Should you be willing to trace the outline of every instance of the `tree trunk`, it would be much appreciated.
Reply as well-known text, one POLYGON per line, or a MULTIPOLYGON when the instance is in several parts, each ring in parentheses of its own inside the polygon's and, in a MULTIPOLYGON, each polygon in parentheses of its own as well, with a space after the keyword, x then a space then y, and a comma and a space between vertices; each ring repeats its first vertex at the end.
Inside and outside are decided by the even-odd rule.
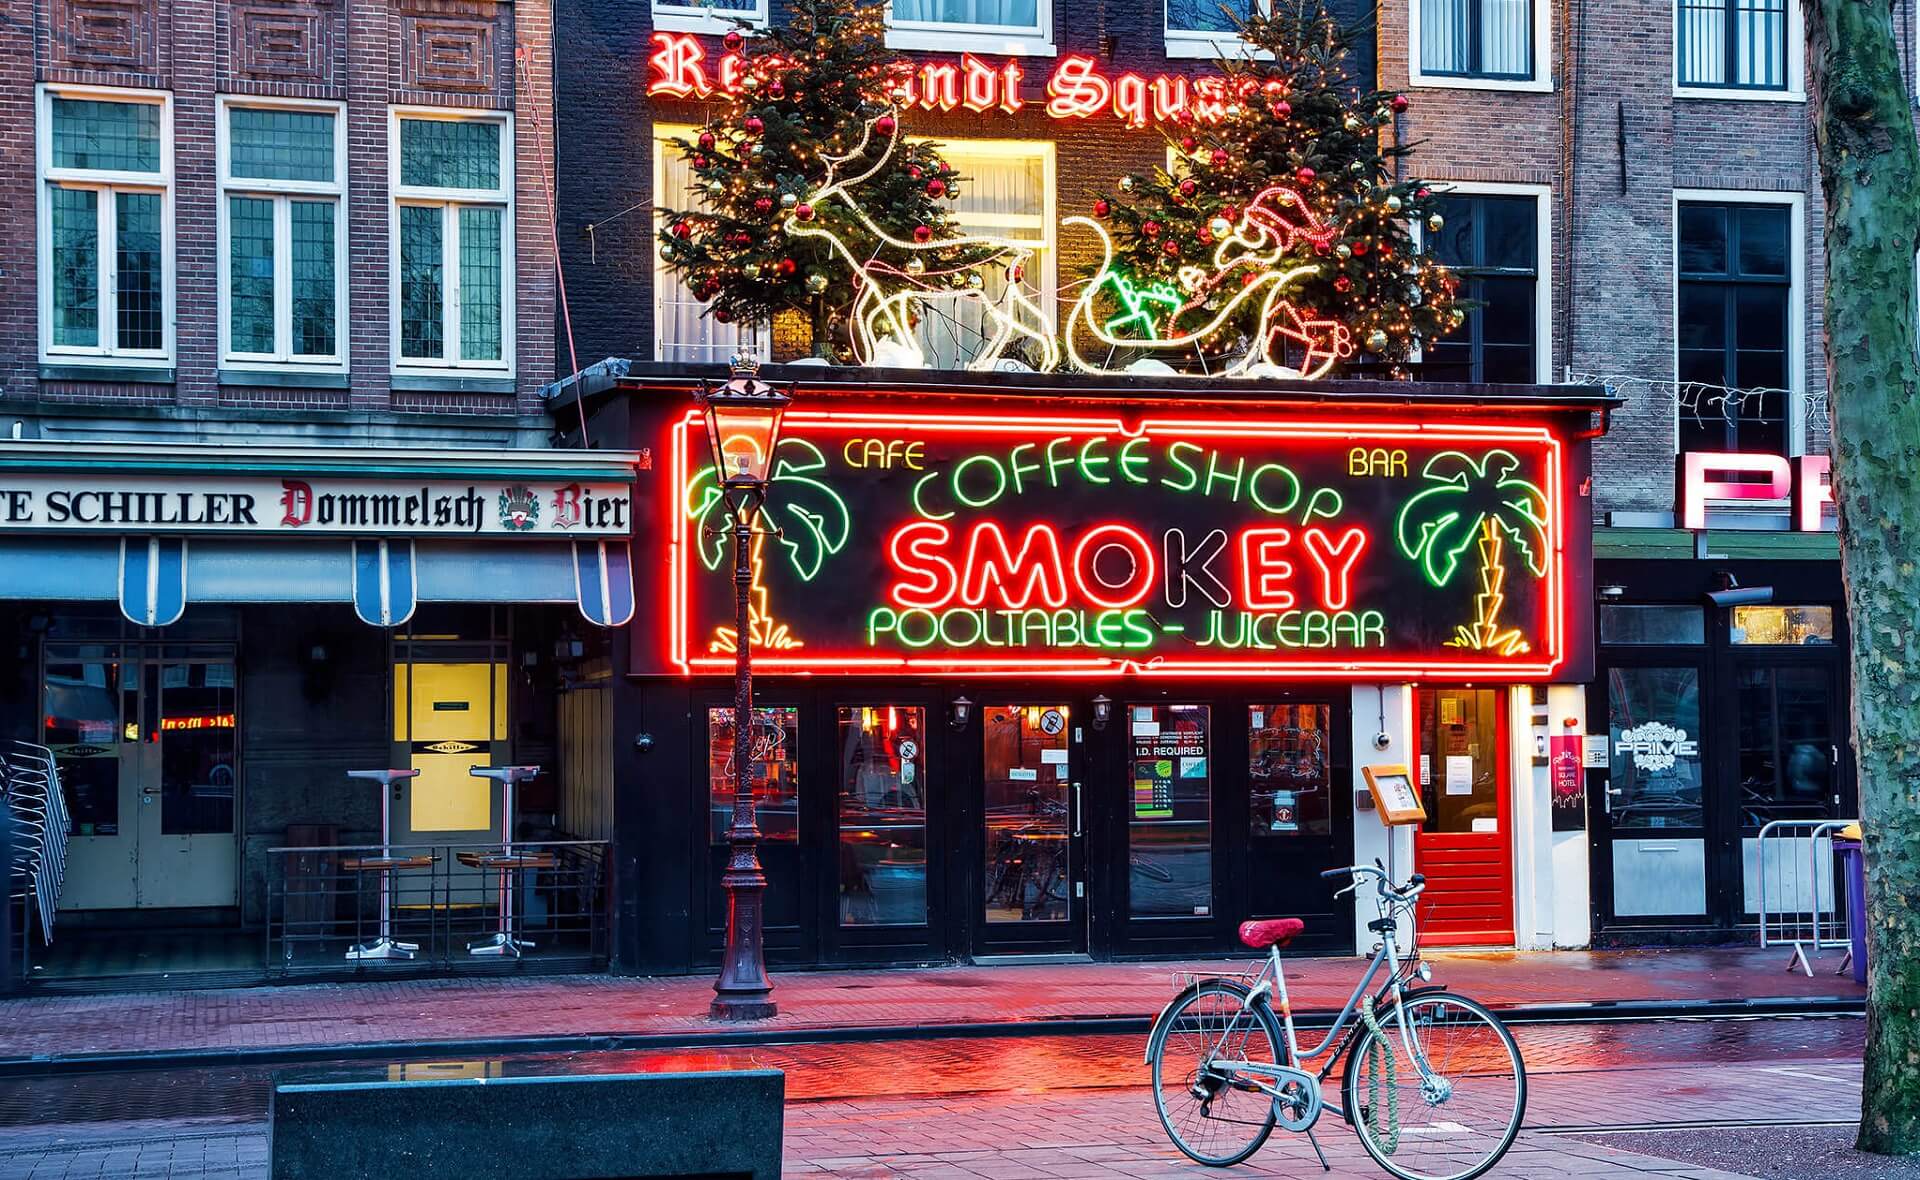
POLYGON ((1920 239, 1920 158, 1890 10, 1891 0, 1809 0, 1808 17, 1815 125, 1826 204, 1825 343, 1832 422, 1833 480, 1852 640, 1852 722, 1865 842, 1869 1000, 1860 1148, 1893 1155, 1920 1153, 1920 904, 1920 728, 1920 420, 1920 364, 1915 354, 1915 252, 1920 239))

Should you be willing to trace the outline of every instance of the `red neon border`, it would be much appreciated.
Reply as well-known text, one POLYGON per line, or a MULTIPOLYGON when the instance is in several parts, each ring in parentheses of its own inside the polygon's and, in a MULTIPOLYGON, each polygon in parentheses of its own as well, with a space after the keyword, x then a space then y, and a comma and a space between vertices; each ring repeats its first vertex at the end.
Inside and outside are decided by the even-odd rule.
MULTIPOLYGON (((1547 660, 1523 662, 1439 658, 1367 660, 1225 660, 1158 656, 1145 660, 1095 656, 977 659, 949 656, 783 656, 755 651, 756 669, 791 674, 1037 677, 1133 676, 1143 678, 1222 678, 1253 675, 1281 679, 1455 680, 1491 676, 1547 680, 1565 661, 1565 541, 1567 530, 1562 440, 1545 427, 1323 419, 1285 420, 1236 418, 1226 421, 1148 415, 1131 428, 1118 416, 831 410, 789 410, 786 426, 810 434, 888 429, 915 433, 1028 434, 1042 430, 1110 434, 1123 437, 1304 438, 1367 441, 1522 443, 1542 446, 1546 451, 1552 532, 1548 566, 1547 660)), ((666 576, 668 662, 683 675, 731 672, 733 657, 688 655, 691 529, 684 508, 689 475, 686 450, 689 429, 702 427, 699 412, 690 409, 670 426, 671 482, 660 531, 670 539, 666 576)))

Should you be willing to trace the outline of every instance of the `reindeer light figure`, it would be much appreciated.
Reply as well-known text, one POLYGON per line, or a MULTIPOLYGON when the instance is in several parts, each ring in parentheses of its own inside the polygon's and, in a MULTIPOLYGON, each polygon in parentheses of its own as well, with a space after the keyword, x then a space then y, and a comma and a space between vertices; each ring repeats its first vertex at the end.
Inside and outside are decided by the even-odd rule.
POLYGON ((1093 374, 1113 371, 1082 356, 1077 345, 1078 328, 1111 347, 1156 352, 1194 352, 1251 302, 1259 299, 1259 327, 1250 349, 1223 372, 1229 376, 1257 376, 1269 370, 1285 371, 1277 358, 1286 341, 1296 342, 1305 352, 1300 377, 1316 380, 1354 351, 1347 326, 1332 320, 1309 318, 1285 293, 1297 280, 1319 273, 1312 264, 1280 269, 1282 259, 1300 240, 1326 246, 1336 233, 1295 190, 1273 185, 1251 199, 1213 252, 1211 271, 1185 267, 1181 276, 1192 295, 1180 301, 1167 283, 1138 287, 1114 265, 1114 244, 1104 225, 1083 216, 1067 218, 1065 224, 1086 225, 1100 237, 1104 264, 1072 306, 1065 334, 1068 357, 1074 368, 1093 374), (1151 292, 1169 312, 1163 323, 1170 329, 1184 313, 1203 306, 1214 292, 1229 283, 1241 284, 1206 323, 1188 332, 1163 332, 1142 296, 1151 292), (1101 324, 1095 316, 1094 302, 1105 287, 1126 313, 1101 324), (1120 336, 1113 331, 1120 326, 1138 327, 1140 335, 1120 336))
MULTIPOLYGON (((1016 276, 1034 257, 1033 247, 1017 241, 975 234, 943 239, 907 240, 892 236, 867 213, 857 197, 857 187, 883 170, 900 138, 898 117, 882 116, 866 122, 859 142, 844 156, 825 156, 826 178, 796 204, 785 230, 791 236, 824 240, 852 271, 859 289, 850 315, 854 351, 863 363, 875 363, 877 357, 902 367, 927 367, 927 358, 914 329, 915 313, 926 307, 944 305, 956 314, 962 307, 977 309, 986 328, 984 346, 966 365, 973 370, 993 369, 1016 340, 1028 340, 1037 348, 1042 371, 1058 367, 1061 354, 1044 313, 1024 289, 1016 276), (839 200, 878 242, 910 254, 905 268, 874 258, 861 260, 841 237, 815 220, 817 210, 830 200, 839 200), (977 247, 993 253, 968 267, 967 286, 955 288, 931 283, 923 256, 957 247, 977 247), (890 118, 887 147, 866 170, 841 178, 840 167, 864 154, 881 118, 890 118), (999 262, 1010 271, 1005 293, 997 300, 987 297, 978 268, 999 262)), ((931 272, 936 277, 950 277, 952 270, 931 272)))

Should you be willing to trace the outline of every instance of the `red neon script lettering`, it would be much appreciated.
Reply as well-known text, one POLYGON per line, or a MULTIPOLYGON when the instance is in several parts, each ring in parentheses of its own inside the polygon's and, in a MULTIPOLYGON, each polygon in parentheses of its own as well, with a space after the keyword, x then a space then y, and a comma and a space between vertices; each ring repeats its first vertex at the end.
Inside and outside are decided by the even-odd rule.
POLYGON ((696 38, 684 35, 656 32, 650 39, 657 48, 649 57, 650 81, 647 89, 648 95, 665 95, 683 98, 696 97, 705 98, 713 91, 703 63, 706 53, 696 38))
POLYGON ((1091 58, 1080 55, 1073 55, 1062 59, 1048 83, 1049 101, 1046 110, 1054 118, 1084 118, 1094 115, 1107 107, 1111 97, 1111 85, 1097 71, 1097 63, 1091 58))

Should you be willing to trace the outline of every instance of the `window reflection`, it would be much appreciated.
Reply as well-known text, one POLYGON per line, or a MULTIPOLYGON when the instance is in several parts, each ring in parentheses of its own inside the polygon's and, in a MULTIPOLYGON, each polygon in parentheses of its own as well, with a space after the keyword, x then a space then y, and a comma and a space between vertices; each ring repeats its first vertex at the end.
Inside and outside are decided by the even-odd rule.
POLYGON ((1832 679, 1827 668, 1754 668, 1741 669, 1738 682, 1742 824, 1754 829, 1772 820, 1829 818, 1833 816, 1833 766, 1838 744, 1832 729, 1833 708, 1832 679))
POLYGON ((926 794, 927 790, 924 710, 919 706, 840 707, 837 712, 840 771, 839 822, 839 913, 842 926, 924 924, 927 919, 926 794))
MULTIPOLYGON (((757 821, 762 841, 789 842, 797 841, 798 747, 798 708, 789 706, 754 709, 751 720, 747 776, 755 801, 757 821)), ((709 709, 709 769, 711 800, 711 842, 724 843, 733 818, 735 796, 733 759, 735 752, 733 708, 716 706, 709 709)))
POLYGON ((1254 837, 1326 836, 1332 835, 1329 709, 1324 705, 1249 705, 1250 829, 1254 837))
POLYGON ((1131 808, 1129 820, 1130 910, 1133 916, 1205 916, 1211 912, 1211 806, 1210 707, 1202 705, 1133 706, 1128 710, 1130 750, 1131 808))
POLYGON ((1611 821, 1614 828, 1699 828, 1703 823, 1699 672, 1694 667, 1671 668, 1616 668, 1609 670, 1609 728, 1612 798, 1611 821))
POLYGON ((1734 606, 1730 623, 1730 642, 1737 645, 1828 646, 1834 643, 1833 607, 1828 606, 1767 606, 1734 606))
POLYGON ((1069 710, 1066 705, 994 706, 986 710, 983 723, 985 808, 984 919, 991 924, 1066 920, 1069 915, 1069 710))

